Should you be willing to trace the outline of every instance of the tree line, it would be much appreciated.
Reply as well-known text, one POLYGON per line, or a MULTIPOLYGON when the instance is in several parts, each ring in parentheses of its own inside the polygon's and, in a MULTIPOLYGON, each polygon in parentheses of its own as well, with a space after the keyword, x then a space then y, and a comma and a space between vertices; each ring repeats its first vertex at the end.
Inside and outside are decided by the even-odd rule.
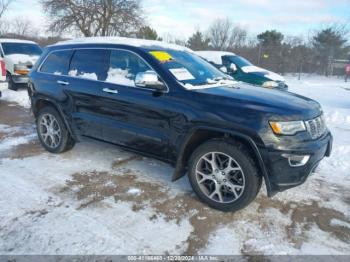
POLYGON ((160 37, 156 31, 148 25, 141 6, 141 0, 40 0, 44 11, 50 22, 47 26, 48 36, 39 37, 39 31, 28 18, 17 17, 9 21, 2 18, 14 0, 0 0, 0 36, 24 38, 36 41, 43 45, 51 44, 63 39, 61 35, 87 36, 122 36, 165 41, 187 46, 194 50, 221 50, 234 52, 246 58, 255 64, 282 74, 292 72, 315 73, 327 75, 334 73, 334 61, 350 59, 349 33, 347 25, 334 24, 322 27, 311 33, 309 37, 289 36, 275 30, 269 30, 253 36, 246 28, 234 23, 228 18, 217 19, 204 31, 197 30, 187 39, 178 39, 170 34, 160 37))

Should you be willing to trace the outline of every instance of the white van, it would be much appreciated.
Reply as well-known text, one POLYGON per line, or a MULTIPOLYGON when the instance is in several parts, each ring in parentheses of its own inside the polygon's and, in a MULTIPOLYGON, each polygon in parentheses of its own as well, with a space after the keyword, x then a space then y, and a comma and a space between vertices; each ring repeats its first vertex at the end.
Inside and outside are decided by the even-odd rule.
POLYGON ((28 74, 30 70, 41 54, 42 50, 38 44, 32 41, 13 39, 0 39, 0 57, 4 60, 6 68, 6 76, 8 83, 8 88, 14 90, 21 86, 26 86, 28 79, 28 74))

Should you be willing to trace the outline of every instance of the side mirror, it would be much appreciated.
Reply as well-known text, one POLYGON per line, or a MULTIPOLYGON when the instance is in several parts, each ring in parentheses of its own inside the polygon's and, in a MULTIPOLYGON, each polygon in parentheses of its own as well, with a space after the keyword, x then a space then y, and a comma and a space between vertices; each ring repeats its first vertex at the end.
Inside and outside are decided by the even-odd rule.
POLYGON ((229 67, 230 69, 231 70, 233 71, 231 72, 236 72, 237 70, 237 68, 235 64, 233 63, 231 63, 229 67))
POLYGON ((165 89, 165 87, 164 83, 160 81, 156 72, 149 70, 150 71, 142 72, 138 73, 135 78, 135 85, 138 87, 154 89, 161 91, 165 89))

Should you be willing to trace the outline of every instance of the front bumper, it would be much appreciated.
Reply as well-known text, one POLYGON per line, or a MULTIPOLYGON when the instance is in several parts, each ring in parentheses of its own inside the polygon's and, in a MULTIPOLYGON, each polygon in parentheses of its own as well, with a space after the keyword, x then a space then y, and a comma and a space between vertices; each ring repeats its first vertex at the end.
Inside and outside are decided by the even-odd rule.
POLYGON ((303 143, 301 150, 283 150, 261 149, 268 175, 267 187, 269 192, 269 197, 277 193, 299 185, 305 182, 308 177, 315 169, 323 158, 331 155, 333 139, 330 132, 329 132, 321 138, 307 143, 303 143), (309 155, 310 157, 306 164, 301 166, 291 166, 287 158, 282 155, 309 155))
POLYGON ((28 75, 12 75, 12 79, 15 84, 27 84, 29 80, 29 79, 28 75))

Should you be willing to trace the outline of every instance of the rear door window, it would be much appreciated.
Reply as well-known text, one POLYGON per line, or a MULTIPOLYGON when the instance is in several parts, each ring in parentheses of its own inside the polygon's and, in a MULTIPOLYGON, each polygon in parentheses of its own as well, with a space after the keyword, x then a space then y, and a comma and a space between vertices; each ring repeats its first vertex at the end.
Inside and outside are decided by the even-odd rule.
POLYGON ((71 50, 65 50, 63 51, 56 51, 50 54, 45 61, 41 67, 40 72, 48 73, 58 75, 66 75, 68 74, 69 64, 73 51, 71 50))
POLYGON ((71 76, 84 78, 94 80, 105 81, 107 78, 107 74, 109 66, 110 50, 98 49, 83 49, 79 50, 76 50, 71 61, 70 68, 68 74, 71 76))
POLYGON ((123 50, 112 50, 111 53, 110 62, 108 70, 108 75, 106 81, 112 83, 127 86, 135 87, 135 78, 138 73, 144 72, 152 70, 139 56, 131 52, 123 50))

